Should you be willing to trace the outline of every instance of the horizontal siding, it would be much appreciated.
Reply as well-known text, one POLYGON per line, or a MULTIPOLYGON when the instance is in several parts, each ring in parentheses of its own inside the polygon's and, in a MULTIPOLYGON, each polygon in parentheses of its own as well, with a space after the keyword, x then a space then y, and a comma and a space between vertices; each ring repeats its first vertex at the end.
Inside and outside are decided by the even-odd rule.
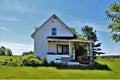
POLYGON ((55 36, 73 36, 73 35, 68 29, 64 29, 66 28, 62 26, 65 26, 58 22, 60 21, 57 20, 52 18, 51 20, 46 23, 43 27, 42 26, 40 30, 39 28, 39 31, 35 34, 34 49, 35 52, 38 57, 40 57, 45 56, 48 51, 49 51, 49 47, 51 47, 51 51, 55 51, 56 53, 56 49, 55 46, 49 46, 47 40, 46 40, 48 36, 51 36, 51 30, 52 28, 56 28, 57 30, 57 35, 55 36), (51 22, 54 21, 54 23, 51 22))

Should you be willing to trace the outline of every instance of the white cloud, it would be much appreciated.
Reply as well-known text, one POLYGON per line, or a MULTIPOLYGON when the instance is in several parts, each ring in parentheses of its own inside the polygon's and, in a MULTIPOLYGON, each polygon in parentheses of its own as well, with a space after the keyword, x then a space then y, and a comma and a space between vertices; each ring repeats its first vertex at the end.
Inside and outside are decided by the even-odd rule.
POLYGON ((7 17, 3 16, 5 17, 1 16, 0 19, 1 20, 9 21, 14 22, 20 22, 22 21, 13 17, 7 17))
MULTIPOLYGON (((4 0, 1 2, 1 3, 0 7, 1 11, 10 12, 14 13, 13 12, 17 14, 19 13, 24 15, 25 16, 32 18, 35 17, 36 14, 43 15, 47 15, 51 13, 53 11, 50 10, 46 10, 48 11, 44 10, 39 9, 39 10, 35 8, 34 9, 31 5, 27 5, 27 3, 22 3, 21 0, 14 0, 13 2, 11 1, 10 1, 6 0, 8 1, 4 0)), ((9 18, 5 17, 1 20, 7 20, 17 22, 22 21, 15 18, 7 17, 9 18)))
POLYGON ((6 42, 1 42, 0 46, 4 46, 12 50, 14 56, 15 55, 20 55, 24 52, 31 51, 33 51, 33 45, 31 44, 26 44, 20 43, 6 42))
POLYGON ((19 0, 9 1, 7 0, 6 2, 5 0, 1 2, 1 9, 4 10, 9 10, 18 12, 23 13, 30 13, 35 12, 33 11, 35 10, 30 8, 26 5, 21 4, 19 0))
POLYGON ((2 26, 0 26, 0 30, 2 30, 8 32, 10 31, 6 28, 2 26))

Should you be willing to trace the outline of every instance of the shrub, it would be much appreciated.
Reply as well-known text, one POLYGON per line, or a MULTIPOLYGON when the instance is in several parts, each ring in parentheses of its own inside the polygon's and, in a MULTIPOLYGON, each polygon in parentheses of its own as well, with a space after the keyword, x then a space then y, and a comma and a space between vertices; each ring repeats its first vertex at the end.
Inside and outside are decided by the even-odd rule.
POLYGON ((37 59, 38 58, 33 55, 27 55, 23 57, 22 62, 24 66, 34 66, 32 67, 39 66, 40 65, 40 61, 41 60, 37 59))
POLYGON ((46 57, 42 57, 40 63, 40 65, 45 66, 49 65, 48 64, 46 57))
POLYGON ((9 58, 11 59, 5 59, 5 60, 0 62, 0 65, 3 66, 22 66, 22 61, 20 59, 14 60, 12 59, 14 58, 9 58))
POLYGON ((49 66, 56 66, 56 63, 53 61, 52 60, 49 64, 49 66))
POLYGON ((32 51, 28 51, 30 52, 24 52, 23 51, 22 56, 33 54, 35 53, 32 51))

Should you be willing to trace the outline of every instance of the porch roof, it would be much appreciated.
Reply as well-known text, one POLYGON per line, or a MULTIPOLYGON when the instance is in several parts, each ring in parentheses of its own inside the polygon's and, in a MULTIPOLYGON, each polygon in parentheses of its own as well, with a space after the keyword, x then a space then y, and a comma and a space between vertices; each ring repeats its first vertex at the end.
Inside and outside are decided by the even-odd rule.
POLYGON ((82 42, 91 43, 95 41, 89 40, 88 40, 80 38, 57 38, 53 37, 55 38, 47 38, 47 41, 50 42, 66 42, 66 41, 70 42, 68 41, 73 42, 82 42))

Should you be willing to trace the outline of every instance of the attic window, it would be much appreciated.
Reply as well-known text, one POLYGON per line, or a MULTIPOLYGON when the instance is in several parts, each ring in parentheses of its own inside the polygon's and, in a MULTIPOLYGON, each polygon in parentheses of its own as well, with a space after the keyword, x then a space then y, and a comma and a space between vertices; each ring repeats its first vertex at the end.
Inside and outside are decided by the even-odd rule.
POLYGON ((57 35, 57 29, 56 28, 52 28, 52 35, 57 35))

